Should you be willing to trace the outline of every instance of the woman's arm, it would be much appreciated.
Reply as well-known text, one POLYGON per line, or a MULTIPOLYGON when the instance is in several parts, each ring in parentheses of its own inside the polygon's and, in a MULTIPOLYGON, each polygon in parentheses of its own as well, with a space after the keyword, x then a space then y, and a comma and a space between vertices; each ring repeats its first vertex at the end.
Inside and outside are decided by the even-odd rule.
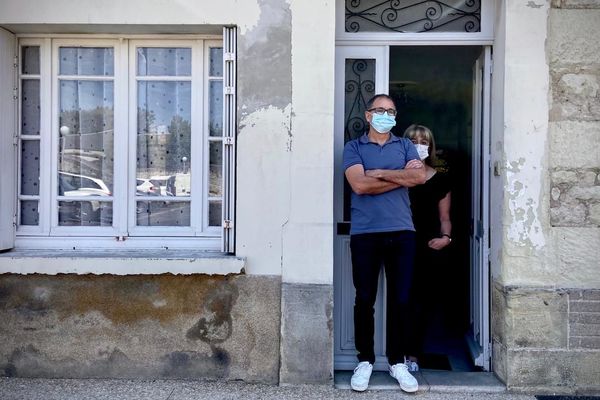
POLYGON ((438 206, 439 215, 440 221, 440 236, 442 237, 431 239, 428 243, 429 247, 436 250, 440 250, 450 244, 451 240, 449 236, 451 236, 452 228, 450 217, 451 196, 451 192, 448 192, 444 198, 439 201, 438 206), (449 235, 447 236, 441 236, 443 235, 449 235))

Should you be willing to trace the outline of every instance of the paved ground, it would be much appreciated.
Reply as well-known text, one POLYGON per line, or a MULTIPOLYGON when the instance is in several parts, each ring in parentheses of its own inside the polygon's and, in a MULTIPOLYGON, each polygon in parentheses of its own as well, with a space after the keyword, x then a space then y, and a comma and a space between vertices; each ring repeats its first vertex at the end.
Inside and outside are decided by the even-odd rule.
POLYGON ((444 393, 422 392, 414 395, 404 394, 399 390, 372 390, 362 393, 358 393, 343 389, 336 389, 332 386, 314 386, 308 385, 283 387, 235 382, 217 382, 174 380, 153 380, 149 381, 133 380, 75 379, 40 379, 0 378, 0 400, 72 400, 77 399, 94 400, 98 399, 141 400, 188 400, 209 399, 213 400, 236 399, 279 399, 283 400, 302 399, 392 399, 451 400, 536 400, 534 396, 514 395, 503 393, 489 394, 460 392, 456 393, 444 393))

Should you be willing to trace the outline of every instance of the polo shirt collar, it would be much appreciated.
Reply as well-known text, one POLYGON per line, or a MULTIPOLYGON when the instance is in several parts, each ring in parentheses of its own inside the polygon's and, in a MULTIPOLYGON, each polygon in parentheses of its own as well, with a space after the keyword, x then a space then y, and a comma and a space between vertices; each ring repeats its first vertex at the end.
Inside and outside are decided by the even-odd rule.
MULTIPOLYGON (((364 133, 359 139, 359 142, 362 144, 366 144, 370 143, 368 136, 368 133, 364 133)), ((391 133, 390 136, 389 140, 385 144, 393 142, 400 141, 400 138, 391 133)))

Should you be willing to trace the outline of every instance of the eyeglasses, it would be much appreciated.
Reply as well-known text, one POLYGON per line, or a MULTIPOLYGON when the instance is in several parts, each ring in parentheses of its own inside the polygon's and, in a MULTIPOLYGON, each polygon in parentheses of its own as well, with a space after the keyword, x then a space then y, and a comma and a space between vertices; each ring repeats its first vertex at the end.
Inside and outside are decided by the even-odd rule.
POLYGON ((369 109, 366 111, 380 115, 382 115, 387 112, 388 115, 391 116, 396 116, 397 114, 397 110, 390 108, 391 109, 387 109, 380 107, 375 108, 369 109))

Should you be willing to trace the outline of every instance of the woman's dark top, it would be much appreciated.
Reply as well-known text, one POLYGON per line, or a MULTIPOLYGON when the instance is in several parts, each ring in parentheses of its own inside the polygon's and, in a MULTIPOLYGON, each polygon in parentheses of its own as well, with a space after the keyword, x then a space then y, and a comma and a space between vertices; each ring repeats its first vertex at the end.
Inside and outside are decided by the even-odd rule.
POLYGON ((409 191, 413 221, 417 236, 417 242, 422 241, 427 242, 432 239, 440 236, 439 201, 445 197, 450 190, 450 184, 448 175, 441 172, 436 172, 426 183, 410 188, 409 191))

